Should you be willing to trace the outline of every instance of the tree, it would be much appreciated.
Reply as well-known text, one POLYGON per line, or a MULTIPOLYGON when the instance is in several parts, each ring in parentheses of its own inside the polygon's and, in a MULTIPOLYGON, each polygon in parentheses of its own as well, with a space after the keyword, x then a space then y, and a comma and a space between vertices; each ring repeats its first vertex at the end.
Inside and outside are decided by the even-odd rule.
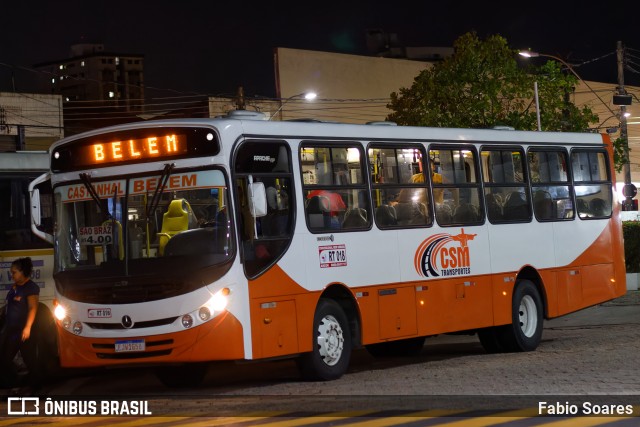
POLYGON ((515 59, 517 51, 510 49, 505 39, 498 35, 489 36, 482 42, 474 31, 463 35, 454 42, 454 54, 430 68, 422 71, 414 80, 412 86, 391 94, 391 103, 386 106, 393 111, 386 119, 405 125, 444 127, 489 128, 500 125, 513 127, 520 130, 537 130, 537 121, 534 100, 534 82, 538 83, 541 112, 541 126, 543 130, 564 131, 584 131, 592 123, 597 123, 598 118, 588 106, 579 108, 569 100, 568 94, 572 92, 577 82, 576 77, 563 71, 559 62, 551 61, 540 67, 520 67, 515 59))

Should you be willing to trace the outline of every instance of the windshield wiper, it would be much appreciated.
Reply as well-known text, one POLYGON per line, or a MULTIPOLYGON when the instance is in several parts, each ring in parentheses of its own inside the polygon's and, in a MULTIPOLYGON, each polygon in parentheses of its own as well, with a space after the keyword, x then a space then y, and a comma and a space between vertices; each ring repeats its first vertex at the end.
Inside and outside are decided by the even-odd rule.
POLYGON ((79 176, 83 184, 89 193, 91 197, 97 205, 98 209, 98 213, 102 213, 102 209, 100 199, 96 191, 91 182, 90 174, 86 173, 80 173, 79 176))
POLYGON ((174 162, 170 164, 165 164, 164 168, 160 176, 159 182, 160 184, 156 188, 152 197, 151 203, 147 206, 146 217, 148 222, 151 214, 157 207, 160 201, 160 197, 165 188, 172 171, 175 165, 174 162))

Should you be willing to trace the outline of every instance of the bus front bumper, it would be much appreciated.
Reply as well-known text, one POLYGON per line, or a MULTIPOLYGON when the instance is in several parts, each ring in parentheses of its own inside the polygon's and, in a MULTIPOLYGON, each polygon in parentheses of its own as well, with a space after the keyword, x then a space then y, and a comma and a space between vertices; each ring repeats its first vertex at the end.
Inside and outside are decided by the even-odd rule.
POLYGON ((178 363, 223 360, 238 360, 244 358, 243 334, 242 326, 235 316, 226 312, 204 324, 183 331, 154 335, 144 335, 122 338, 95 338, 74 334, 66 330, 58 323, 58 348, 61 366, 68 368, 93 367, 123 365, 178 363), (116 351, 116 342, 130 342, 130 345, 119 346, 124 351, 116 351), (144 350, 136 349, 143 344, 144 350))

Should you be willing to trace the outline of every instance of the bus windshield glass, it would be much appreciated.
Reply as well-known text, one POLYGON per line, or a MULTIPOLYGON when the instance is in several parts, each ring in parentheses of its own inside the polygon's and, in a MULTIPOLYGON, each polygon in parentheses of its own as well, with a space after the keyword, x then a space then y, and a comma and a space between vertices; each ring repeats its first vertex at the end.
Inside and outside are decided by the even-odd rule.
POLYGON ((56 272, 103 269, 105 274, 134 276, 138 273, 148 275, 151 269, 160 274, 166 269, 189 258, 189 262, 198 262, 200 267, 225 263, 233 252, 229 219, 226 213, 228 204, 228 188, 223 172, 219 170, 195 171, 169 173, 118 179, 92 180, 85 175, 83 181, 56 187, 54 191, 57 211, 56 246, 56 272))

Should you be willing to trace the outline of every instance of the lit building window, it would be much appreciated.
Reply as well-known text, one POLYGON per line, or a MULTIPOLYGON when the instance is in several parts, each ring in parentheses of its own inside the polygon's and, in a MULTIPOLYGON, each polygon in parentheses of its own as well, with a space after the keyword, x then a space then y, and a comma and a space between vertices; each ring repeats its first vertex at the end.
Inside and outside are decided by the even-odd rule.
POLYGON ((84 67, 85 65, 85 61, 81 61, 81 66, 84 67))
POLYGON ((114 98, 115 94, 113 91, 109 91, 108 95, 110 99, 111 98, 114 98))

